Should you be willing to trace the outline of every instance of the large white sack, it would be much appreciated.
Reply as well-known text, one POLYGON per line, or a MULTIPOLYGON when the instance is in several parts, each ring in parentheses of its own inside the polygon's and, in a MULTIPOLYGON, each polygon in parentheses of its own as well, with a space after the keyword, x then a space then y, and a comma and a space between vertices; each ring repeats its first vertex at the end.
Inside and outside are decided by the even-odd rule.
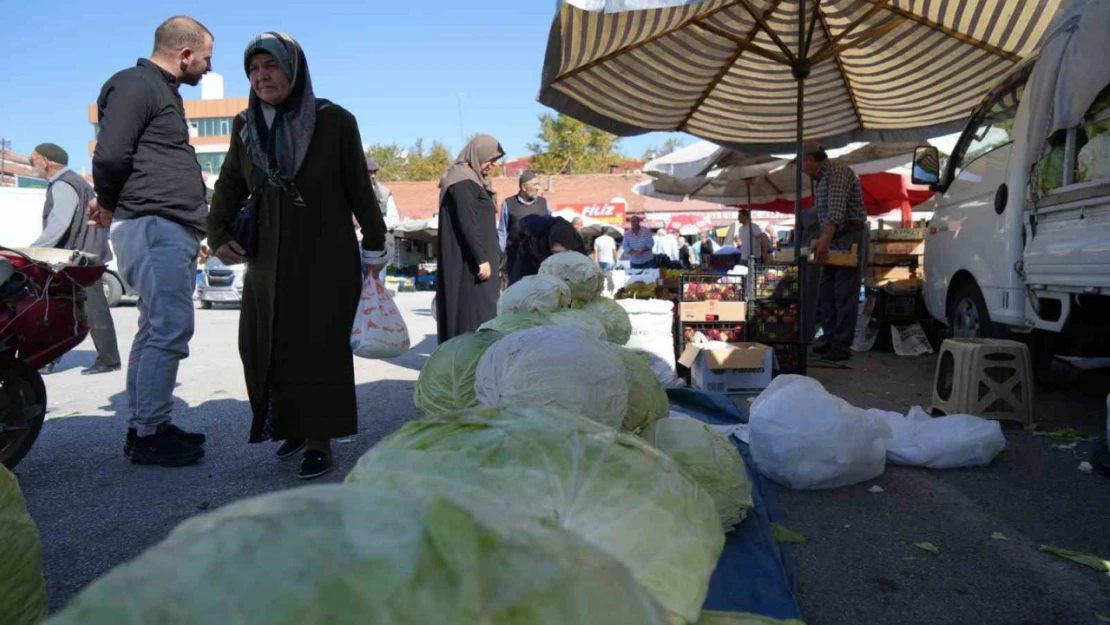
POLYGON ((882 417, 861 410, 809 383, 796 383, 788 385, 764 400, 750 415, 750 448, 757 467, 765 475, 779 484, 798 490, 833 488, 859 483, 880 476, 885 469, 886 452, 892 436, 889 426, 882 417))
POLYGON ((674 304, 670 301, 654 299, 645 300, 629 299, 615 300, 628 313, 631 326, 630 337, 625 347, 655 355, 668 365, 671 371, 675 371, 675 351, 673 330, 674 318, 674 304))
POLYGON ((752 403, 749 410, 749 414, 753 413, 769 398, 780 392, 787 387, 800 384, 810 388, 825 390, 819 381, 811 377, 793 374, 786 374, 775 377, 770 383, 756 398, 752 403))
POLYGON ((867 412, 883 418, 891 429, 893 438, 888 448, 887 459, 890 463, 938 469, 984 466, 989 465, 997 454, 1004 450, 1006 441, 998 422, 964 414, 932 418, 920 407, 914 406, 906 416, 891 412, 871 410, 867 412))
POLYGON ((486 351, 479 362, 475 376, 475 392, 480 404, 495 408, 518 408, 526 406, 554 406, 594 420, 615 429, 619 429, 626 415, 629 386, 619 347, 577 329, 547 326, 515 332, 498 341, 486 351))

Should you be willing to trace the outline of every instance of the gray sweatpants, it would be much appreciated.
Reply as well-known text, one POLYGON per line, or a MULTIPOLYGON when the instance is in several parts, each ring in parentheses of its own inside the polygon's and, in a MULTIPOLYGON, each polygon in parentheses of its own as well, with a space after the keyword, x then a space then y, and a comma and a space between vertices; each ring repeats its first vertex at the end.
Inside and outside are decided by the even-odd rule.
POLYGON ((97 353, 96 364, 111 367, 118 367, 121 363, 116 334, 108 302, 103 289, 103 278, 85 290, 86 297, 85 308, 89 329, 89 333, 94 343, 97 353))
POLYGON ((854 242, 859 245, 859 263, 854 267, 843 267, 827 265, 820 267, 820 281, 818 287, 818 297, 823 335, 832 345, 847 350, 853 343, 857 319, 862 277, 862 268, 866 262, 869 239, 869 232, 866 228, 834 237, 831 244, 831 249, 849 249, 854 242))
POLYGON ((113 226, 110 236, 122 277, 138 294, 139 326, 129 357, 127 376, 127 390, 130 413, 129 425, 135 428, 139 436, 153 435, 159 425, 170 421, 173 395, 180 360, 189 356, 188 343, 194 331, 194 312, 193 295, 199 243, 197 235, 185 227, 162 217, 147 216, 122 221, 113 226))

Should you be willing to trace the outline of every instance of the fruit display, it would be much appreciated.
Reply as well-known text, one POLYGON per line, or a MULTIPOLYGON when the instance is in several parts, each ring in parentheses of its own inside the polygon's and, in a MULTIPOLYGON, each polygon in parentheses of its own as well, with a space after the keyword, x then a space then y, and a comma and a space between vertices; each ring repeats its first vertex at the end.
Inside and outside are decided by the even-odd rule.
POLYGON ((685 344, 693 341, 695 334, 699 332, 705 336, 708 340, 732 343, 746 342, 746 332, 743 324, 698 324, 684 323, 683 336, 685 344))
POLYGON ((781 303, 771 302, 753 302, 750 315, 753 326, 753 340, 776 341, 796 341, 799 335, 800 315, 798 302, 781 303))
POLYGON ((715 282, 685 282, 682 287, 682 301, 691 302, 712 300, 725 301, 744 301, 745 297, 743 283, 738 280, 730 280, 720 279, 715 282))
POLYGON ((755 297, 759 299, 765 299, 776 298, 781 299, 797 297, 796 276, 796 269, 789 267, 766 267, 756 274, 755 297))

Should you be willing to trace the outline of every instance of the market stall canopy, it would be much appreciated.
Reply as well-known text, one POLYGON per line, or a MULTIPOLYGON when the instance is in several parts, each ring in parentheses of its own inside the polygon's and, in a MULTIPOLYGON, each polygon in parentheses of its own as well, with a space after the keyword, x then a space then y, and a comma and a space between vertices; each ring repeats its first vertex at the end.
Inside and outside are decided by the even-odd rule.
POLYGON ((594 126, 624 136, 653 131, 685 131, 748 154, 793 152, 796 147, 798 110, 795 70, 807 72, 802 135, 836 148, 855 141, 916 141, 960 130, 966 117, 993 85, 1034 50, 1063 0, 950 0, 946 1, 866 0, 578 0, 560 5, 551 27, 539 99, 544 104, 594 126), (798 22, 810 22, 803 40, 799 35, 798 22))
POLYGON ((394 227, 392 231, 395 237, 425 242, 435 242, 438 238, 438 220, 426 219, 419 220, 407 220, 394 227))

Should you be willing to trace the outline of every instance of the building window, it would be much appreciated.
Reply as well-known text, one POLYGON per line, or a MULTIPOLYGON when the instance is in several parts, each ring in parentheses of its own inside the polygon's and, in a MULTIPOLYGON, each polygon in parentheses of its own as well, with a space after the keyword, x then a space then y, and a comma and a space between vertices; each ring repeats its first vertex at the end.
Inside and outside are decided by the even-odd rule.
POLYGON ((196 156, 203 172, 210 174, 219 174, 227 153, 198 153, 196 156))
POLYGON ((231 128, 232 118, 206 118, 189 121, 190 126, 195 129, 196 135, 200 137, 219 136, 229 136, 231 133, 231 128))
POLYGON ((94 140, 97 140, 99 135, 100 128, 99 123, 95 122, 91 125, 93 125, 94 135, 94 140))

